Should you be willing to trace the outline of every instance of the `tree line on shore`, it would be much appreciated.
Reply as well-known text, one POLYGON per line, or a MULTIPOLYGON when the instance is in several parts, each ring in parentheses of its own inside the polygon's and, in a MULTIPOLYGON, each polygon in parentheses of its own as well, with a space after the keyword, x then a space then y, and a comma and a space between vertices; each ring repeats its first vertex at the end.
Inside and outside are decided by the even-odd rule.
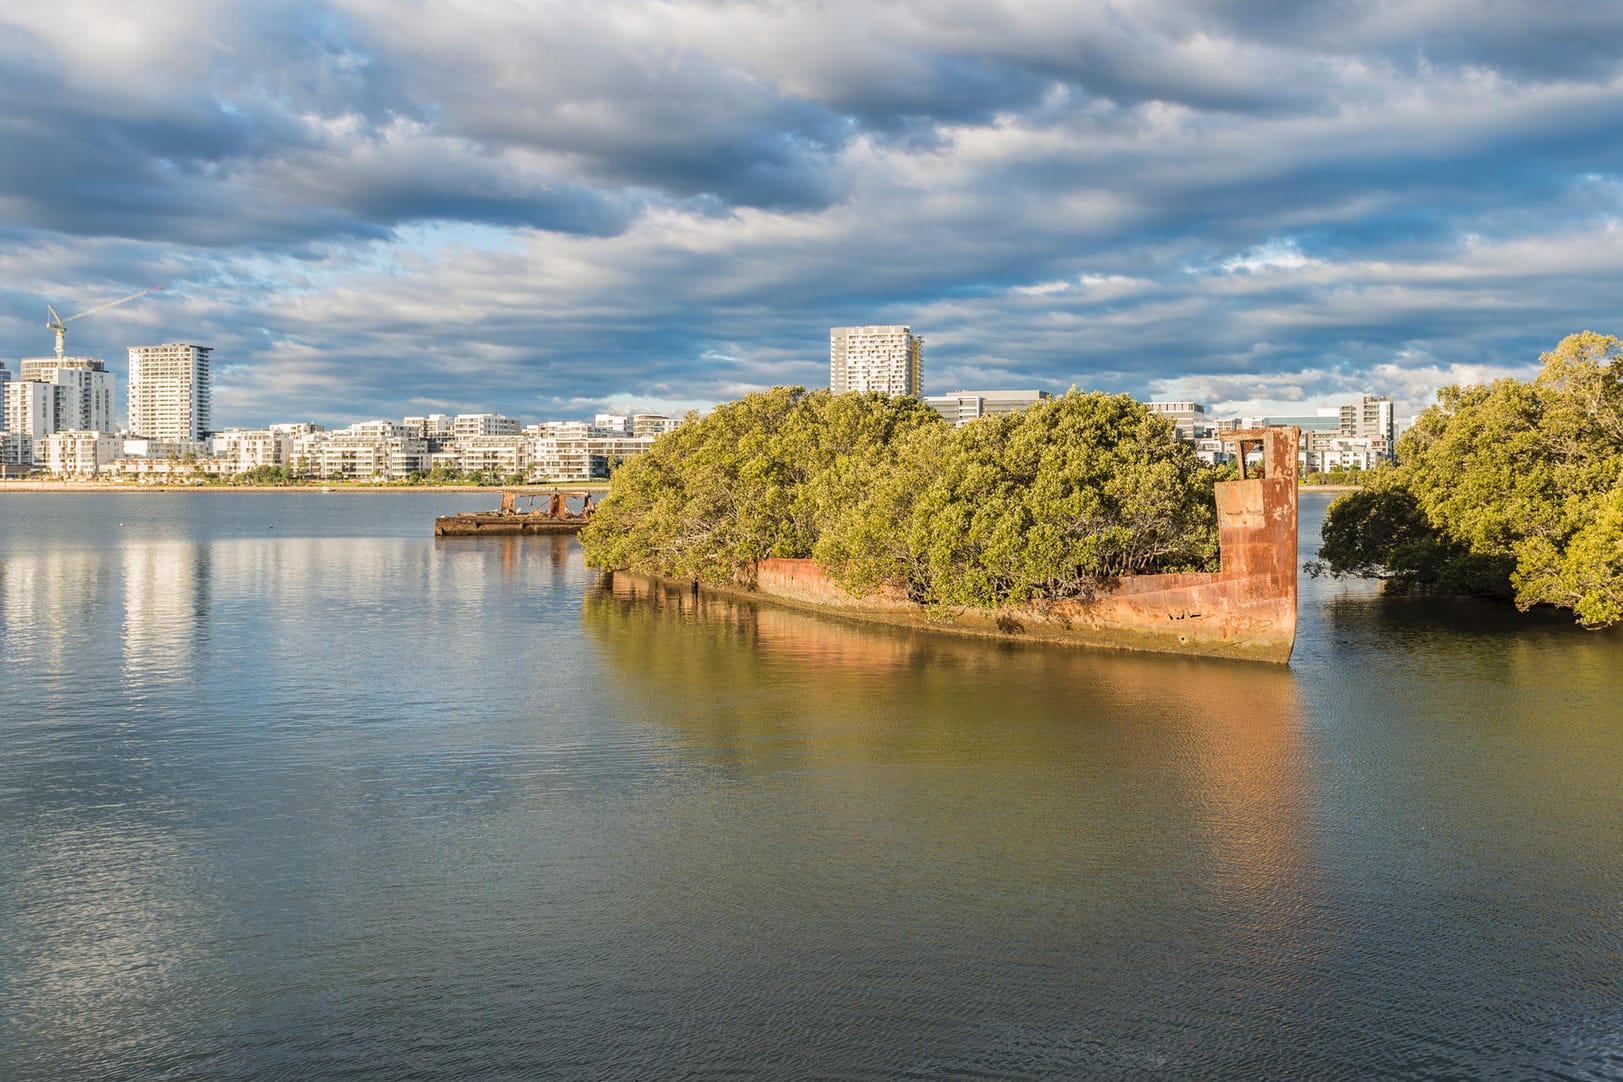
POLYGON ((1586 331, 1569 336, 1540 358, 1541 370, 1531 382, 1508 378, 1481 385, 1445 387, 1398 443, 1396 465, 1365 474, 1363 490, 1332 502, 1322 532, 1324 546, 1309 572, 1385 579, 1389 589, 1485 595, 1511 600, 1522 610, 1543 604, 1570 610, 1582 626, 1601 629, 1623 621, 1623 348, 1616 337, 1586 331))
POLYGON ((1165 571, 1215 570, 1218 551, 1212 486, 1225 472, 1202 462, 1169 423, 1126 395, 1072 392, 1021 411, 954 427, 917 399, 780 387, 743 397, 677 429, 616 470, 612 490, 581 537, 589 565, 720 584, 749 584, 759 558, 816 558, 835 581, 858 595, 891 588, 924 605, 988 606, 1003 603, 1039 603, 1089 596, 1119 576, 1165 571))

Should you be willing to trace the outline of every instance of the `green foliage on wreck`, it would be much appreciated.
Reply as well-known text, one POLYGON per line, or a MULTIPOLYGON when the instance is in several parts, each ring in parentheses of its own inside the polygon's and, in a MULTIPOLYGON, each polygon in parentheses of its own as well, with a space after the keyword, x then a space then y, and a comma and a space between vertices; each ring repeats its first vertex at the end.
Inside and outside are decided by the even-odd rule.
POLYGON ((1073 392, 1013 414, 989 417, 955 429, 917 399, 789 388, 754 393, 682 426, 615 472, 611 492, 581 536, 589 565, 723 585, 750 583, 756 559, 815 557, 836 581, 858 595, 891 589, 925 605, 987 606, 1085 597, 1121 576, 1156 572, 1215 570, 1218 552, 1212 486, 1222 473, 1202 463, 1168 421, 1126 396, 1073 392))
POLYGON ((1397 445, 1398 465, 1375 473, 1363 490, 1332 503, 1325 521, 1320 559, 1308 567, 1315 573, 1383 578, 1398 590, 1480 594, 1508 598, 1524 609, 1543 604, 1568 609, 1585 627, 1600 628, 1623 622, 1623 346, 1615 337, 1586 332, 1569 336, 1541 358, 1541 372, 1530 382, 1507 378, 1484 385, 1445 387, 1397 445))

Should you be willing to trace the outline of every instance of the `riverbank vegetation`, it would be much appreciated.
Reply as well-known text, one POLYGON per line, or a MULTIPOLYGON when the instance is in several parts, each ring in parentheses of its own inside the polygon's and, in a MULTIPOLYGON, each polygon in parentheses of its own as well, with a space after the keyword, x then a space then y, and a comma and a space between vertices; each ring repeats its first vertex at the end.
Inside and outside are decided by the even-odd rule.
POLYGON ((1127 396, 1071 393, 1023 410, 954 428, 917 399, 779 388, 744 397, 676 430, 615 472, 611 493, 581 536, 589 565, 722 584, 750 583, 755 561, 766 557, 817 558, 834 579, 857 594, 893 589, 927 605, 992 605, 1084 597, 1122 574, 1215 569, 1217 546, 1212 485, 1222 475, 1176 438, 1172 425, 1127 396))
POLYGON ((1540 358, 1542 369, 1531 383, 1509 378, 1484 385, 1445 388, 1398 443, 1396 466, 1366 474, 1364 490, 1336 500, 1326 516, 1320 559, 1309 565, 1310 573, 1381 578, 1398 590, 1483 594, 1507 598, 1523 609, 1546 604, 1571 610, 1580 624, 1596 629, 1623 622, 1623 347, 1617 338, 1585 331, 1568 337, 1540 358))

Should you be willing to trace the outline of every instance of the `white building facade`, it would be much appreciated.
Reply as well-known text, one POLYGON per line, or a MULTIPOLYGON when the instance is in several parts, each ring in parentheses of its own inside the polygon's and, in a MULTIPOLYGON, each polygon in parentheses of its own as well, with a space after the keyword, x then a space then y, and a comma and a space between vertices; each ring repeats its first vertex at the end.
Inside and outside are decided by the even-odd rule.
POLYGON ((518 435, 521 429, 519 422, 498 413, 456 415, 452 424, 452 436, 457 439, 484 436, 518 435))
POLYGON ((115 377, 99 358, 79 357, 24 358, 20 365, 21 379, 51 384, 55 389, 55 428, 59 430, 84 430, 111 433, 117 429, 115 406, 115 377))
POLYGON ((1050 398, 1049 392, 1037 390, 1012 390, 968 391, 960 390, 945 395, 927 396, 924 402, 939 413, 952 425, 961 426, 981 417, 1017 412, 1050 398))
POLYGON ((47 471, 56 475, 68 477, 94 477, 103 472, 104 468, 123 454, 123 439, 112 434, 85 430, 65 430, 53 433, 36 444, 36 456, 47 471))
POLYGON ((1394 404, 1390 397, 1365 395, 1357 402, 1342 405, 1339 410, 1339 434, 1344 437, 1363 438, 1373 441, 1379 454, 1386 459, 1392 457, 1395 447, 1395 423, 1394 404))
POLYGON ((52 385, 35 381, 18 381, 0 383, 0 392, 4 399, 2 427, 11 433, 28 437, 35 443, 55 431, 55 390, 52 385))
POLYGON ((289 464, 293 439, 291 435, 266 429, 256 430, 228 429, 215 435, 212 441, 213 456, 221 462, 220 472, 229 475, 245 473, 262 467, 283 468, 289 464))
POLYGON ((1149 410, 1172 421, 1180 438, 1187 441, 1195 441, 1215 435, 1206 418, 1206 409, 1203 404, 1190 401, 1153 401, 1146 404, 1149 410))
POLYGON ((129 351, 129 428, 135 435, 164 440, 202 440, 207 438, 211 424, 210 347, 179 343, 131 347, 129 351))
POLYGON ((830 388, 835 393, 878 391, 886 394, 916 396, 921 395, 923 338, 912 333, 910 327, 902 325, 872 325, 830 328, 830 388))

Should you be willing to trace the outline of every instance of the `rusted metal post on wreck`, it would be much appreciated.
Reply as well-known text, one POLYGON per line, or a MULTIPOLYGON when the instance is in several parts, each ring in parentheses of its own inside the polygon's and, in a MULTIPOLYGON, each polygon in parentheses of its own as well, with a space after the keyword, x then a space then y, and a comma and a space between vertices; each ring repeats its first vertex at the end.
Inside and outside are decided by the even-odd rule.
POLYGON ((1294 426, 1238 430, 1220 435, 1223 442, 1237 444, 1240 479, 1215 485, 1221 556, 1220 577, 1234 606, 1250 608, 1254 619, 1257 604, 1266 603, 1274 612, 1271 628, 1261 629, 1276 643, 1271 660, 1287 661, 1293 649, 1297 616, 1298 497, 1298 460, 1300 429, 1294 426), (1248 455, 1260 448, 1262 455, 1260 475, 1249 476, 1248 455))

